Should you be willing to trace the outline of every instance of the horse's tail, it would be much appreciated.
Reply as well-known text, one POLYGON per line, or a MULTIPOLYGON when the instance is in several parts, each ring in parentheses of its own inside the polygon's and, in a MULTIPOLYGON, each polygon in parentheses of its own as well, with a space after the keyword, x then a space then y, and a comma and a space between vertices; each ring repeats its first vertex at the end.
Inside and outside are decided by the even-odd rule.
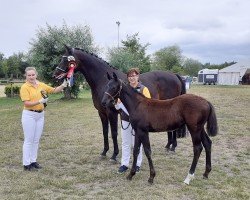
POLYGON ((179 74, 175 74, 180 81, 181 83, 181 95, 184 94, 186 94, 186 87, 185 82, 184 82, 179 74))
POLYGON ((218 132, 218 128, 217 119, 214 107, 213 106, 209 101, 208 103, 210 107, 210 113, 208 117, 207 124, 207 131, 209 136, 216 136, 218 132))
MULTIPOLYGON (((181 138, 186 137, 187 133, 186 132, 186 125, 181 126, 178 130, 177 128, 177 138, 181 138)), ((186 94, 186 89, 185 82, 184 82, 179 74, 175 74, 181 83, 181 91, 180 95, 185 94, 186 94)))

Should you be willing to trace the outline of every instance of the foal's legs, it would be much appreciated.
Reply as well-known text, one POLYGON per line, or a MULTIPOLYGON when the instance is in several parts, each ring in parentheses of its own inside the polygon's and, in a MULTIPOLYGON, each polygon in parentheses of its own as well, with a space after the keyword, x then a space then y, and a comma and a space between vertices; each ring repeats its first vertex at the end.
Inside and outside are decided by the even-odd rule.
POLYGON ((137 158, 140 150, 141 142, 143 145, 144 151, 148 160, 149 165, 150 169, 150 176, 148 180, 148 182, 152 184, 156 173, 154 168, 151 156, 151 149, 150 145, 149 136, 148 132, 142 132, 142 134, 135 133, 135 141, 133 155, 133 162, 132 167, 130 173, 127 177, 128 181, 129 179, 130 181, 135 174, 136 172, 136 168, 137 158))
POLYGON ((140 150, 141 144, 141 140, 140 135, 139 137, 137 133, 135 133, 134 145, 133 152, 133 160, 131 169, 129 175, 127 177, 128 180, 132 180, 132 178, 135 174, 136 172, 136 168, 137 160, 140 150))
POLYGON ((149 138, 149 134, 150 133, 146 132, 143 137, 142 143, 143 145, 145 154, 148 160, 150 171, 150 176, 148 180, 149 183, 152 184, 155 176, 156 175, 152 160, 151 155, 151 148, 149 138))
POLYGON ((205 149, 206 153, 206 166, 205 173, 203 175, 204 178, 208 178, 208 174, 210 173, 211 169, 211 150, 212 142, 206 133, 204 129, 204 127, 202 133, 201 137, 202 143, 205 149))
POLYGON ((190 131, 191 137, 192 137, 193 147, 193 151, 194 155, 191 167, 189 171, 189 173, 185 180, 184 179, 184 183, 189 184, 190 180, 194 177, 194 174, 198 161, 199 158, 203 148, 201 142, 201 131, 197 131, 197 132, 190 131))

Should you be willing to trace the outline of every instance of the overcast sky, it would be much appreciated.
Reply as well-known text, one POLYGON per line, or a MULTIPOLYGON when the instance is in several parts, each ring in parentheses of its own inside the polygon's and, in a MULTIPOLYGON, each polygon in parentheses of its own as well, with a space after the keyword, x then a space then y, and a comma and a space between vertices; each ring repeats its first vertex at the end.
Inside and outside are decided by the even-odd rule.
POLYGON ((105 49, 112 47, 117 46, 118 36, 118 26, 115 22, 120 21, 120 39, 126 39, 126 35, 131 35, 138 32, 141 44, 150 43, 147 53, 150 54, 165 47, 176 44, 180 46, 184 56, 198 60, 203 63, 219 64, 232 61, 238 61, 250 58, 250 0, 1 0, 0 7, 0 52, 8 57, 14 53, 29 51, 31 39, 34 38, 39 27, 46 27, 46 22, 50 25, 62 26, 64 19, 68 26, 77 25, 88 25, 91 29, 96 44, 105 49))

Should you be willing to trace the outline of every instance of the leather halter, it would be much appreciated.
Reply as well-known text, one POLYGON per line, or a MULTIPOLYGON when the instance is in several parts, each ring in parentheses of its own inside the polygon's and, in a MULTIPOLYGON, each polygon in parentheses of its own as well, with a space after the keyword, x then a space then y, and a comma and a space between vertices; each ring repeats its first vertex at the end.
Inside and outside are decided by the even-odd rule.
POLYGON ((57 66, 56 69, 62 72, 67 73, 67 78, 70 78, 71 77, 73 73, 75 68, 77 67, 77 62, 76 64, 75 57, 73 56, 62 56, 63 58, 67 58, 68 62, 68 69, 70 70, 66 71, 66 70, 61 68, 57 66))
POLYGON ((114 100, 120 96, 120 93, 122 89, 122 82, 119 78, 120 83, 120 87, 118 92, 114 95, 112 96, 110 93, 106 92, 104 93, 106 94, 112 98, 112 100, 114 100))

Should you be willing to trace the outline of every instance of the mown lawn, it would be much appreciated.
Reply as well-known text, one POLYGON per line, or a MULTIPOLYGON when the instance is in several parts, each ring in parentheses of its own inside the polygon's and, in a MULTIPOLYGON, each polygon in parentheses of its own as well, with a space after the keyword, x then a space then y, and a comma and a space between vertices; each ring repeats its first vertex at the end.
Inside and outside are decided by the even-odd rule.
MULTIPOLYGON (((103 147, 103 139, 101 125, 97 112, 93 106, 90 91, 82 92, 79 99, 67 101, 60 100, 62 95, 51 95, 46 112, 46 120, 45 129, 40 144, 39 162, 43 165, 43 169, 36 172, 24 172, 22 165, 22 152, 23 134, 20 120, 21 116, 22 106, 20 99, 14 99, 0 98, 0 199, 149 199, 212 199, 250 199, 249 190, 250 164, 249 160, 250 148, 250 86, 213 86, 193 85, 188 92, 203 96, 213 103, 216 109, 219 127, 219 134, 215 137, 211 138, 213 142, 212 153, 212 171, 208 180, 202 178, 205 166, 205 151, 202 152, 197 168, 194 179, 188 187, 183 183, 192 161, 192 144, 190 136, 178 140, 178 146, 175 154, 166 153, 164 148, 166 144, 166 133, 151 133, 152 156, 156 171, 156 175, 153 186, 147 183, 149 172, 148 164, 145 155, 141 172, 135 176, 132 181, 126 181, 126 175, 116 174, 119 164, 113 164, 109 162, 113 147, 110 136, 110 149, 107 159, 101 160, 99 155, 103 147)), ((118 138, 120 147, 121 139, 119 134, 118 138)))

